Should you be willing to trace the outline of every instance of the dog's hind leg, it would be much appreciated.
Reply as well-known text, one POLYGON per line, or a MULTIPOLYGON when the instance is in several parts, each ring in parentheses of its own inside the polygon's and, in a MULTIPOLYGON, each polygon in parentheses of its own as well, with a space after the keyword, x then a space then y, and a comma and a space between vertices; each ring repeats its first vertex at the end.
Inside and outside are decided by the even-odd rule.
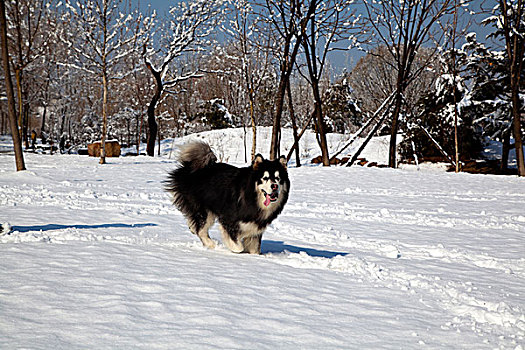
POLYGON ((189 221, 189 225, 191 232, 197 235, 201 241, 204 246, 209 249, 214 249, 216 245, 215 243, 209 236, 208 230, 213 224, 215 220, 215 216, 209 212, 204 214, 196 215, 189 221))
MULTIPOLYGON (((223 224, 219 224, 219 226, 221 233, 223 243, 233 252, 236 253, 241 253, 244 251, 244 247, 242 243, 242 242, 236 240, 236 239, 232 238, 232 235, 228 232, 227 228, 224 227, 223 224)), ((233 229, 229 227, 228 227, 231 231, 233 229)), ((233 232, 231 233, 235 233, 237 232, 233 232)), ((234 237, 236 236, 235 234, 234 237)))

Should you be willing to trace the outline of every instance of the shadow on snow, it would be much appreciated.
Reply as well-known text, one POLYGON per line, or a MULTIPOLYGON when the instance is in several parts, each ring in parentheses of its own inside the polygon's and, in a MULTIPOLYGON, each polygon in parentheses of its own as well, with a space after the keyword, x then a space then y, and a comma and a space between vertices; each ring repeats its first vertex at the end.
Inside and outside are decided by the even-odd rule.
POLYGON ((72 229, 88 229, 111 228, 139 228, 151 226, 157 226, 157 224, 150 223, 136 224, 113 223, 111 224, 106 224, 84 225, 83 224, 77 225, 71 225, 49 224, 44 225, 24 226, 13 226, 12 231, 24 232, 37 231, 47 231, 65 229, 71 228, 72 229))
POLYGON ((337 252, 301 247, 285 244, 281 241, 263 240, 261 247, 261 254, 273 253, 277 253, 277 254, 286 252, 295 253, 299 253, 303 252, 312 257, 333 258, 337 256, 345 256, 349 254, 345 252, 337 252))

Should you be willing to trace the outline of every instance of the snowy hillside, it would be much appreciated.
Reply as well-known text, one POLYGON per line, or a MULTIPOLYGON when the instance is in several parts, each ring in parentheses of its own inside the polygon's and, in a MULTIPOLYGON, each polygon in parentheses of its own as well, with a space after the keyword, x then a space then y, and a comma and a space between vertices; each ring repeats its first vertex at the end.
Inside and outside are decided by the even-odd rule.
MULTIPOLYGON (((221 244, 213 251, 204 249, 196 237, 190 234, 185 221, 161 187, 168 171, 176 166, 169 149, 185 140, 164 141, 160 158, 126 157, 107 159, 109 164, 99 165, 97 159, 73 155, 25 155, 28 171, 16 173, 13 169, 13 155, 0 153, 0 221, 13 228, 10 234, 0 234, 0 349, 453 349, 524 349, 525 343, 525 185, 523 178, 438 172, 354 167, 289 167, 292 189, 287 207, 263 236, 262 256, 232 254, 221 244)), ((240 133, 228 130, 204 134, 221 158, 238 164, 245 162, 240 133)), ((368 160, 381 162, 386 158, 380 138, 364 155, 368 160)), ((319 154, 311 134, 301 147, 305 160, 319 154)), ((335 138, 329 141, 333 150, 344 142, 335 138)), ((218 241, 220 234, 215 226, 210 235, 218 241)), ((268 146, 258 150, 266 156, 268 146)))
MULTIPOLYGON (((210 144, 220 160, 226 162, 244 164, 246 159, 250 158, 252 143, 252 129, 246 129, 246 135, 242 128, 227 129, 204 132, 187 136, 183 138, 167 139, 161 142, 161 155, 170 159, 174 159, 179 145, 193 139, 203 139, 210 144)), ((361 157, 382 164, 388 164, 388 155, 389 137, 374 137, 363 151, 361 157)), ((302 164, 310 163, 311 159, 320 155, 320 150, 315 137, 315 133, 310 130, 304 134, 299 143, 302 164)), ((266 157, 269 152, 272 132, 270 127, 257 127, 257 146, 256 153, 260 153, 266 157)), ((350 135, 334 134, 327 134, 328 147, 333 154, 345 146, 348 142, 350 135)), ((283 128, 281 138, 281 155, 287 155, 294 142, 292 129, 283 128)), ((341 156, 355 153, 362 144, 363 139, 357 139, 341 156)), ((295 154, 290 160, 290 166, 295 166, 295 154)), ((136 152, 136 148, 131 148, 122 152, 136 152)), ((142 145, 140 154, 145 154, 145 145, 142 145)), ((154 153, 158 155, 158 147, 154 153)))

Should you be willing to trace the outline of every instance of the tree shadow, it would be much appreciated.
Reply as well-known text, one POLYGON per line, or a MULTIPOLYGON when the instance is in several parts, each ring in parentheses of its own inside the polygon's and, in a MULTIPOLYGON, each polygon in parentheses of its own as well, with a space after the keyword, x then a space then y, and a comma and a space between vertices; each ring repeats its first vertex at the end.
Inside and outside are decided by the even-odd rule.
POLYGON ((71 228, 72 229, 89 229, 112 228, 139 228, 153 226, 157 226, 157 224, 151 223, 133 224, 113 223, 111 224, 107 224, 85 225, 82 224, 78 225, 71 225, 49 224, 44 225, 24 226, 13 226, 12 231, 24 232, 37 231, 47 231, 65 229, 71 228))
POLYGON ((287 251, 293 253, 299 253, 303 252, 312 257, 320 257, 327 258, 331 259, 337 256, 345 256, 349 254, 345 252, 339 252, 320 250, 312 248, 299 247, 293 245, 285 244, 281 241, 263 240, 261 247, 261 254, 274 253, 278 254, 287 251))

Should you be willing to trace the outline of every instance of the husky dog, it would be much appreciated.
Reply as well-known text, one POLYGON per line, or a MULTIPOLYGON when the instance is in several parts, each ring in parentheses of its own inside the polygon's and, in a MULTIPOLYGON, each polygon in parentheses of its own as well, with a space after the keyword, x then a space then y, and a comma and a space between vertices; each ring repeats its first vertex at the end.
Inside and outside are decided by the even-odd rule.
POLYGON ((241 168, 218 162, 209 145, 201 141, 194 141, 182 147, 178 159, 181 166, 169 173, 169 178, 166 184, 166 190, 172 193, 174 205, 182 212, 187 219, 190 231, 198 236, 205 247, 211 249, 215 248, 215 243, 209 236, 208 231, 215 221, 219 222, 223 242, 232 252, 241 253, 260 254, 261 240, 264 230, 281 212, 288 198, 290 186, 286 165, 286 159, 282 157, 273 161, 265 160, 259 153, 250 166, 241 168))

